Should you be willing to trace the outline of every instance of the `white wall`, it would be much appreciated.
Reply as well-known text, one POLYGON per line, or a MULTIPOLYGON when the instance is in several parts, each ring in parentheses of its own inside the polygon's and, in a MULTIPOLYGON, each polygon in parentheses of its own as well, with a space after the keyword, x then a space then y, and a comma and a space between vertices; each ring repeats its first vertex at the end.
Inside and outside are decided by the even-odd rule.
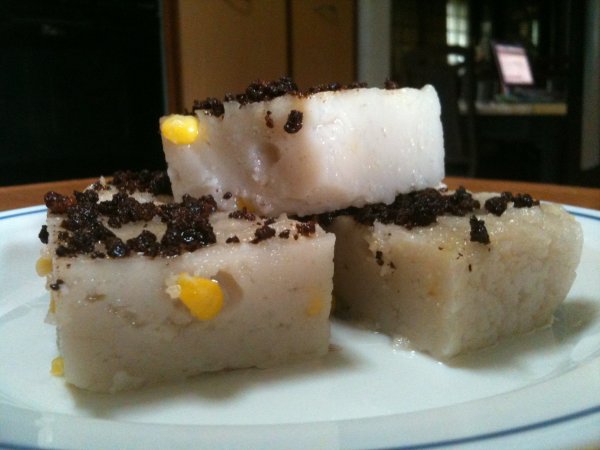
POLYGON ((371 86, 382 86, 386 78, 391 77, 391 0, 359 0, 357 4, 358 10, 358 80, 367 82, 371 86))

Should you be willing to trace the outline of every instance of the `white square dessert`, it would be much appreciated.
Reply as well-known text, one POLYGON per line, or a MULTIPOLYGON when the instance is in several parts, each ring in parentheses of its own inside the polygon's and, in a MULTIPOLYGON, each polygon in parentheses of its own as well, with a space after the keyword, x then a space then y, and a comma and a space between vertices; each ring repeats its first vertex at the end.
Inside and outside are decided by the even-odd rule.
POLYGON ((108 191, 100 184, 73 198, 50 193, 45 197, 49 208, 48 224, 41 237, 49 242, 37 268, 48 277, 47 285, 52 294, 49 318, 56 325, 59 351, 66 381, 78 387, 99 392, 115 392, 157 382, 179 380, 204 372, 249 367, 268 367, 300 359, 319 357, 328 353, 333 266, 334 235, 325 233, 315 222, 301 223, 283 216, 271 219, 258 217, 244 210, 228 213, 215 211, 215 203, 211 198, 193 199, 185 196, 182 204, 163 204, 140 202, 124 192, 109 196, 113 199, 98 202, 98 193, 105 199, 108 191))
POLYGON ((427 86, 421 89, 403 88, 388 85, 388 89, 366 88, 359 84, 345 87, 337 85, 322 86, 301 93, 292 81, 284 78, 276 82, 251 84, 244 94, 226 97, 225 102, 210 98, 194 105, 193 116, 174 115, 161 118, 163 146, 175 198, 179 199, 185 194, 196 196, 213 195, 221 209, 245 205, 261 214, 278 215, 282 213, 306 215, 377 202, 391 202, 397 194, 429 187, 438 187, 444 176, 444 152, 439 100, 433 87, 427 86), (224 193, 231 193, 230 203, 223 200, 224 193))
POLYGON ((444 360, 461 353, 491 345, 504 337, 527 332, 551 323, 554 311, 566 296, 574 279, 582 248, 582 234, 580 224, 558 205, 536 203, 530 197, 492 194, 471 195, 462 190, 453 195, 443 195, 432 189, 399 197, 392 208, 380 205, 340 212, 327 229, 336 233, 334 292, 338 314, 364 323, 391 336, 401 338, 414 349, 430 353, 433 357, 444 360))

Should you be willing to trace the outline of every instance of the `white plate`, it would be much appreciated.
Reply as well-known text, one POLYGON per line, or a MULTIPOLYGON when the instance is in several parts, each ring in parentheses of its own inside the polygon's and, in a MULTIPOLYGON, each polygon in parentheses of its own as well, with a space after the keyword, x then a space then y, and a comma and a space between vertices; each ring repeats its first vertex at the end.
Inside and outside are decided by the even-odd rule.
POLYGON ((113 396, 87 393, 66 386, 62 379, 49 375, 49 363, 57 354, 53 327, 43 322, 48 300, 42 281, 33 271, 40 245, 35 237, 45 218, 45 208, 37 207, 0 213, 0 447, 103 448, 289 448, 439 448, 475 446, 489 448, 561 448, 600 445, 600 211, 568 207, 583 225, 585 240, 583 255, 576 282, 552 327, 507 341, 448 366, 393 344, 388 337, 334 321, 331 339, 336 349, 322 360, 279 369, 235 371, 202 376, 183 384, 162 386, 113 396))

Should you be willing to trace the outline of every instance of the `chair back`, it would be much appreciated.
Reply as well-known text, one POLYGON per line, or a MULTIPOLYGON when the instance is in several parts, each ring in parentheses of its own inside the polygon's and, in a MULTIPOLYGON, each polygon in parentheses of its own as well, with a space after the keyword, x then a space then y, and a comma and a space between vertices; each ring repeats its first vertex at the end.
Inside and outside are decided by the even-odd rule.
POLYGON ((414 87, 421 87, 426 84, 433 85, 439 96, 442 110, 441 117, 443 126, 444 136, 446 171, 448 175, 475 176, 477 161, 475 133, 475 86, 472 49, 455 46, 434 47, 418 48, 407 53, 402 60, 404 68, 401 81, 407 86, 414 87))

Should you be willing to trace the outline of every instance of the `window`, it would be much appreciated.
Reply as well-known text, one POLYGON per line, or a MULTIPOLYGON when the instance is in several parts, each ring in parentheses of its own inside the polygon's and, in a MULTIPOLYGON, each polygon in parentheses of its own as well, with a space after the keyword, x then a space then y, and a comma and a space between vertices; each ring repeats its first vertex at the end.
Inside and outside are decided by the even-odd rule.
MULTIPOLYGON (((450 46, 458 46, 467 47, 469 44, 469 29, 468 4, 467 0, 448 0, 446 4, 446 44, 450 46)), ((458 55, 449 55, 448 60, 449 64, 454 64, 462 62, 462 57, 458 55)))

